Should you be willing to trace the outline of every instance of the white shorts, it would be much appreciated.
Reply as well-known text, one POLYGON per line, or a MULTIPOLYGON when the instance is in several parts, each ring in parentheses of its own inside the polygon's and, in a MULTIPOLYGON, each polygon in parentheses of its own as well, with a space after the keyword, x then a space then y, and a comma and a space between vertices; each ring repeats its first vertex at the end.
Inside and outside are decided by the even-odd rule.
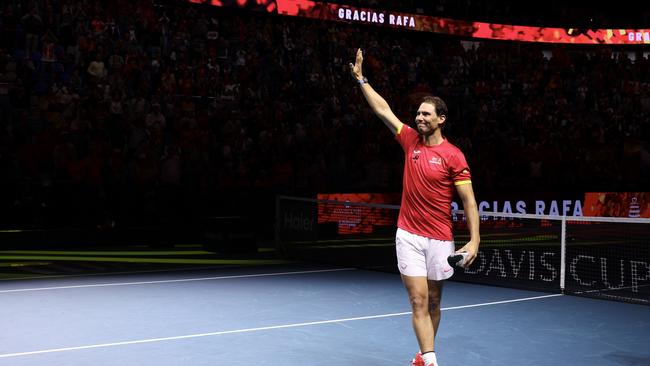
POLYGON ((398 228, 396 235, 396 250, 398 267, 401 274, 407 276, 413 276, 426 277, 430 280, 444 280, 449 278, 453 275, 454 269, 447 263, 447 257, 455 252, 455 246, 453 241, 444 241, 432 239, 411 233, 398 228))

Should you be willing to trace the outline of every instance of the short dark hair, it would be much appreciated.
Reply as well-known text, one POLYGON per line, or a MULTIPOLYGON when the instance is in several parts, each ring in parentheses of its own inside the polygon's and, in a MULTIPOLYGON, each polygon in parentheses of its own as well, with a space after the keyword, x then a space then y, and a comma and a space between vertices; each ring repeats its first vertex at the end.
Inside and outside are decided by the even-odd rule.
POLYGON ((436 96, 429 95, 423 97, 421 103, 425 103, 432 104, 435 108, 436 114, 439 116, 443 116, 443 114, 446 118, 448 114, 448 109, 446 104, 441 98, 436 96))

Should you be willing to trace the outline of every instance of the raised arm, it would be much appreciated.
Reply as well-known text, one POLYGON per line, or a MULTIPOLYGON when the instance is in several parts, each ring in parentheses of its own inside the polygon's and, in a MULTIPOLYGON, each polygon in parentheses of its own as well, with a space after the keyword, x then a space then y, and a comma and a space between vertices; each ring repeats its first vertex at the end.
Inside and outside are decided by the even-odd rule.
POLYGON ((403 124, 393 113, 385 99, 378 94, 369 84, 367 80, 363 75, 362 70, 362 65, 363 59, 362 50, 358 49, 356 56, 355 64, 349 63, 351 74, 359 84, 366 100, 373 111, 395 135, 400 130, 403 124))

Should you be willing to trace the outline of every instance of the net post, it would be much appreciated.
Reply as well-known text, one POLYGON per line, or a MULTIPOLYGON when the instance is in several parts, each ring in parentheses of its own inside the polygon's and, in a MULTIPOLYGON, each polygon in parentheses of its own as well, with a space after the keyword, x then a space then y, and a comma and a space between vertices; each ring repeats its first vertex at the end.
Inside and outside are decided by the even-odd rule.
POLYGON ((560 293, 564 293, 565 284, 566 280, 566 216, 562 214, 562 225, 560 229, 561 230, 560 237, 560 293))

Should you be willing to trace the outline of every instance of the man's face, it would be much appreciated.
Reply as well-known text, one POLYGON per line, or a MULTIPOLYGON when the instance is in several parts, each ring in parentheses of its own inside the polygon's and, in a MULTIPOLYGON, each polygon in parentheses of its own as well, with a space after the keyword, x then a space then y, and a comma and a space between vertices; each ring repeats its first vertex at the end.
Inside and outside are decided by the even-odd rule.
POLYGON ((427 103, 422 103, 418 109, 415 120, 418 133, 427 136, 433 134, 435 130, 440 128, 439 125, 443 123, 446 117, 437 116, 434 105, 427 103))

